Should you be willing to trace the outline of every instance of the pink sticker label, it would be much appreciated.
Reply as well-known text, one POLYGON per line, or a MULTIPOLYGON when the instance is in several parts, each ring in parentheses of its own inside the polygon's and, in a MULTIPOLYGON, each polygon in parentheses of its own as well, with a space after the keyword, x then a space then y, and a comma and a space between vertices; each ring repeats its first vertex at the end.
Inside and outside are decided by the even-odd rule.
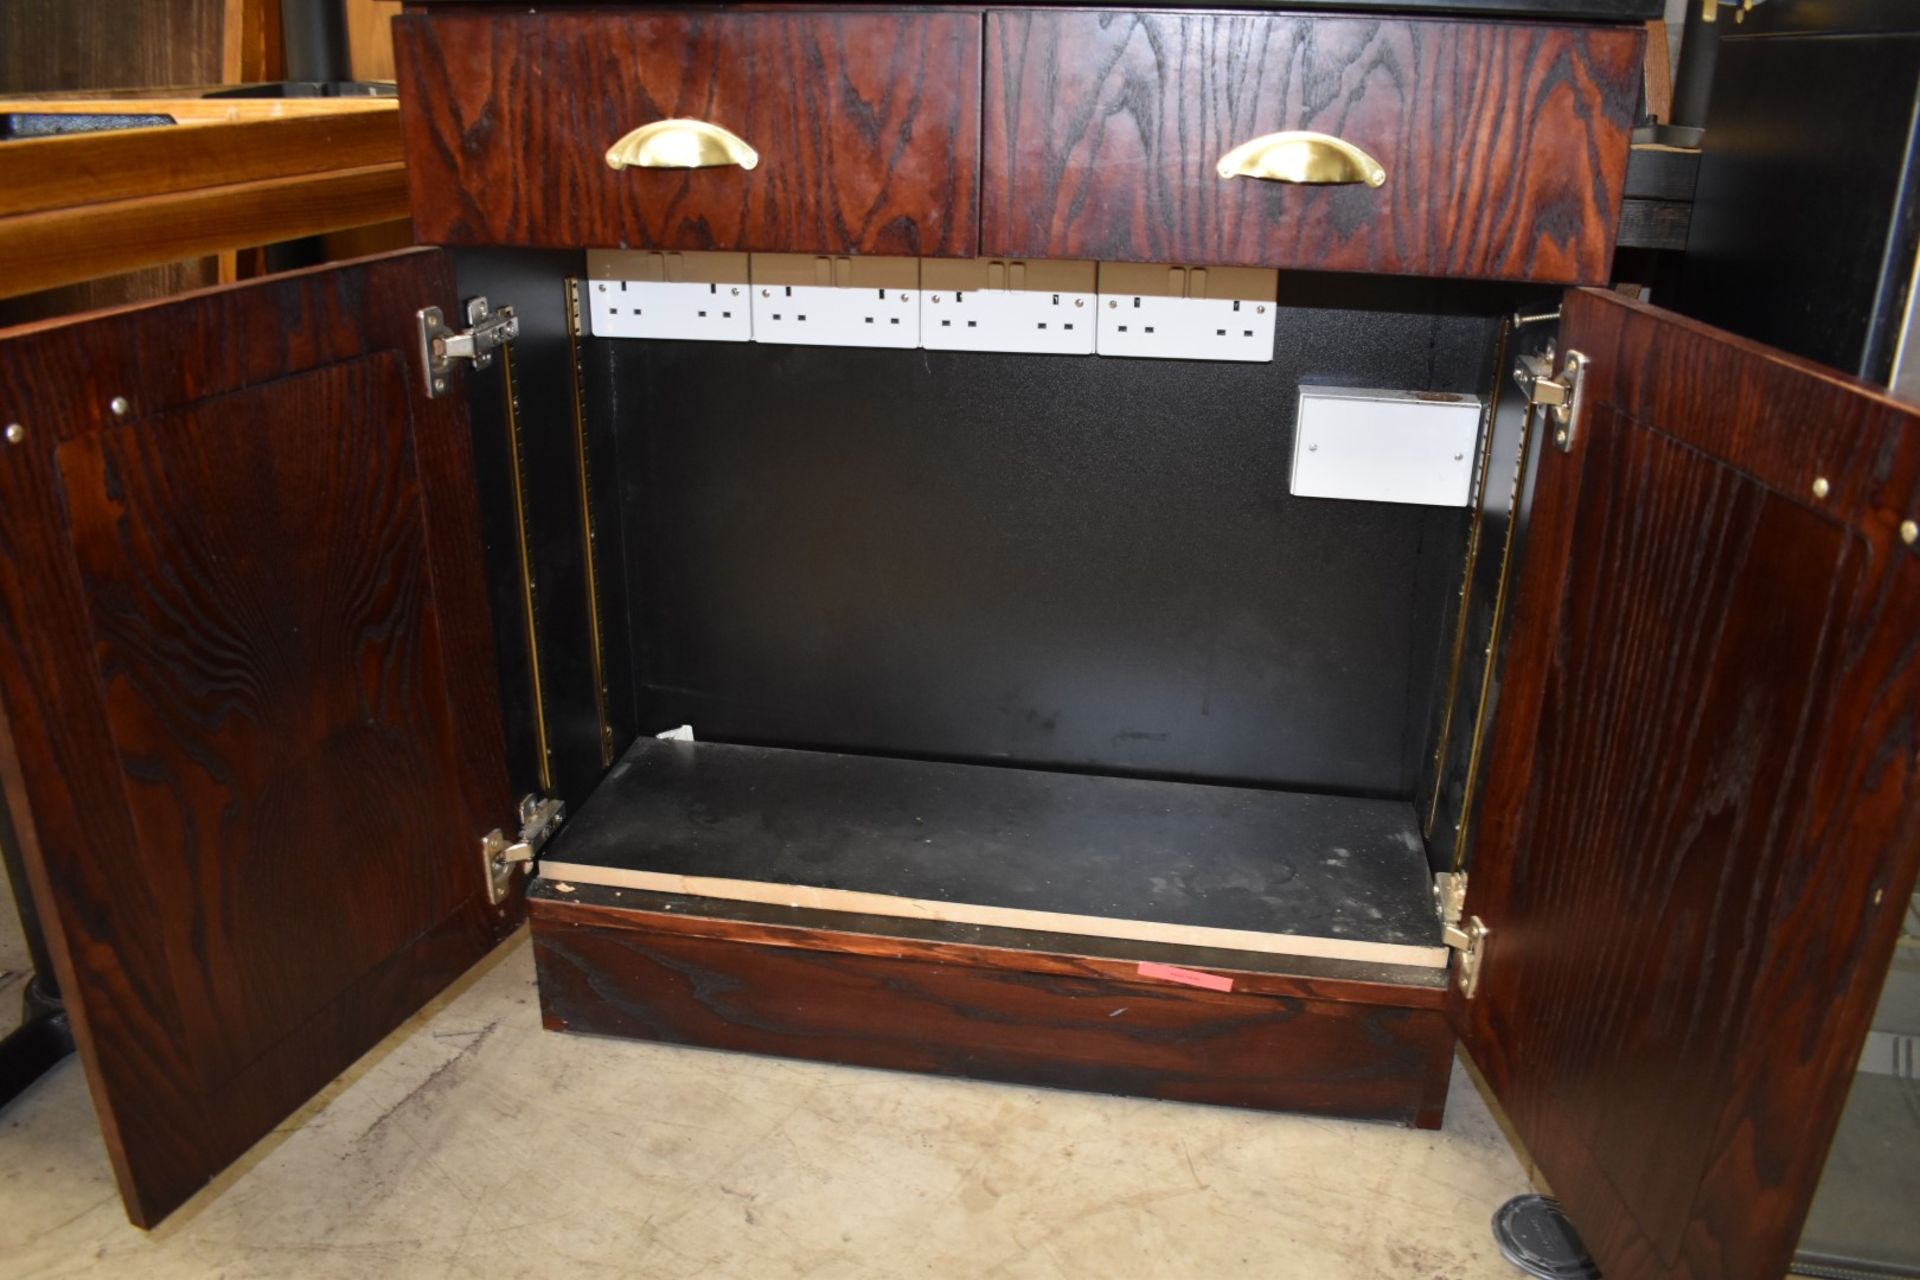
POLYGON ((1229 992, 1233 989, 1233 981, 1225 976, 1168 965, 1148 962, 1138 964, 1138 973, 1142 976, 1216 991, 1229 992))

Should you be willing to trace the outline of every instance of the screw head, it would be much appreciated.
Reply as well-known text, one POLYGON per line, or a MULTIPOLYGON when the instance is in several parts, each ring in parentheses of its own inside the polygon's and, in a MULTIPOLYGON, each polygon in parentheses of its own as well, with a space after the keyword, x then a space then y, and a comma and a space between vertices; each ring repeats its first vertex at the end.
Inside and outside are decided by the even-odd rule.
POLYGON ((1464 460, 1464 453, 1457 453, 1453 455, 1453 460, 1457 462, 1464 460))
POLYGON ((1811 487, 1814 498, 1819 499, 1824 499, 1829 496, 1831 488, 1829 480, 1825 477, 1816 477, 1811 487))
POLYGON ((911 298, 911 294, 908 292, 902 291, 899 296, 899 300, 904 304, 910 302, 911 298))
POLYGON ((25 429, 20 423, 15 422, 7 425, 4 432, 5 438, 9 444, 19 444, 25 439, 25 429))
POLYGON ((433 384, 436 391, 444 391, 446 388, 446 381, 442 378, 435 378, 433 384))
MULTIPOLYGON (((1911 546, 1920 540, 1920 523, 1913 520, 1905 520, 1899 527, 1899 535, 1903 543, 1911 546)), ((17 428, 9 428, 9 433, 17 428)))
POLYGON ((604 282, 597 286, 598 291, 602 293, 607 292, 607 286, 604 282))
POLYGON ((937 305, 942 300, 938 293, 930 295, 930 300, 932 303, 937 305))
POLYGON ((1085 304, 1085 298, 1075 298, 1074 302, 1075 308, 1083 308, 1085 304))
POLYGON ((1110 300, 1108 304, 1109 309, 1116 309, 1118 305, 1117 300, 1110 300))
POLYGON ((1317 452, 1319 447, 1317 443, 1313 444, 1308 444, 1308 452, 1317 452))
POLYGON ((740 295, 740 290, 737 286, 730 289, 730 295, 736 297, 740 295))
POLYGON ((1256 314, 1264 314, 1266 309, 1264 305, 1260 305, 1256 307, 1256 314))
POLYGON ((763 288, 762 291, 762 297, 767 298, 771 296, 770 290, 763 288))
POLYGON ((130 404, 124 396, 114 396, 109 403, 109 409, 117 416, 124 416, 129 412, 130 404))

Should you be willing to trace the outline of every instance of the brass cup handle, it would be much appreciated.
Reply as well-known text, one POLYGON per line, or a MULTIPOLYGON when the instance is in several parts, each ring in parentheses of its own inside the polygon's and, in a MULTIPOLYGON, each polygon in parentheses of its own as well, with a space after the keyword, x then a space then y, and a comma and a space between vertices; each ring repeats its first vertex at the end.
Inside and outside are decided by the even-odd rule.
POLYGON ((1383 185, 1387 177, 1381 165, 1363 150, 1339 137, 1310 131, 1282 131, 1261 136, 1238 145, 1220 157, 1216 170, 1221 178, 1249 177, 1288 183, 1320 185, 1363 184, 1376 188, 1383 185))
POLYGON ((635 129, 616 141, 605 154, 606 164, 615 171, 630 167, 661 169, 686 169, 727 166, 750 170, 759 164, 759 154, 741 138, 721 126, 701 120, 680 118, 661 120, 635 129))

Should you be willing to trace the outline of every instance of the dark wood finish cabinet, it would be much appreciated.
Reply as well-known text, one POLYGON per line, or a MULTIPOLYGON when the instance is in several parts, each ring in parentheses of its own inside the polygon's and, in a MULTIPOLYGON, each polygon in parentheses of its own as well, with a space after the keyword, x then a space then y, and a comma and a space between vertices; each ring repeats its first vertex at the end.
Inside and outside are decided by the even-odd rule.
POLYGON ((970 256, 978 244, 979 18, 969 14, 903 11, 675 13, 605 8, 547 13, 450 13, 400 17, 394 24, 416 235, 427 243, 970 256), (724 127, 755 148, 759 163, 694 169, 609 168, 604 155, 623 135, 660 120, 690 118, 724 127))
MULTIPOLYGON (((1525 289, 1439 280, 1597 281, 1608 269, 1639 29, 1520 21, 976 9, 666 11, 602 4, 535 12, 475 3, 418 7, 398 24, 417 225, 524 321, 493 369, 427 377, 418 311, 463 315, 449 256, 428 248, 3 335, 0 361, 0 782, 130 1215, 152 1225, 529 915, 549 1027, 905 1069, 1438 1126, 1457 1034, 1612 1280, 1752 1280, 1786 1265, 1920 862, 1920 414, 1857 382, 1599 290, 1568 291, 1557 344, 1588 362, 1567 420, 1514 401, 1512 355, 1545 342, 1507 319, 1525 289), (577 252, 608 245, 943 255, 1052 255, 1313 267, 1279 292, 1279 358, 1252 376, 1112 360, 1094 397, 1042 357, 944 351, 660 349, 581 327, 577 252), (1283 666, 1397 663, 1402 639, 1360 651, 1289 623, 1242 560, 1135 650, 1103 646, 1196 558, 1321 556, 1298 601, 1369 634, 1443 616, 1344 580, 1390 568, 1433 599, 1459 593, 1458 678, 1481 583, 1495 583, 1484 680, 1407 675, 1384 743, 1470 743, 1455 839, 1436 845, 1435 804, 1214 769, 1166 725, 1220 733, 1215 684, 1281 718, 1295 759, 1324 742, 1283 666), (1487 404, 1481 454, 1512 459, 1510 535, 1331 509, 1286 487, 1286 401, 1359 349, 1405 391, 1449 361, 1487 404), (1216 175, 1218 154, 1262 130, 1337 133, 1384 165, 1385 184, 1321 189, 1216 175), (688 115, 727 126, 761 151, 755 169, 611 170, 601 153, 637 124, 688 115), (571 811, 533 880, 515 874, 500 903, 488 859, 516 832, 528 757, 571 811), (996 595, 1029 612, 934 699, 869 695, 848 632, 909 692, 944 648, 983 639, 996 595), (1473 976, 1428 900, 1432 871, 1464 867, 1473 976), (951 884, 967 852, 1014 887, 990 919, 951 884), (918 868, 911 894, 827 874, 852 864, 918 868), (684 708, 716 707, 714 742, 658 742, 684 708), (978 387, 962 420, 923 412, 928 387, 978 387), (1055 732, 1090 687, 1118 718, 1055 732), (773 848, 756 879, 714 852, 773 848), (977 750, 936 749, 966 709, 977 750), (1053 553, 1069 563, 1054 579, 1005 567, 1053 553), (648 646, 680 662, 648 682, 648 646), (782 400, 831 401, 803 423, 782 400)), ((1246 706, 1231 721, 1247 755, 1273 755, 1246 706)), ((1414 752, 1380 749, 1382 777, 1415 776, 1414 752)))
POLYGON ((1030 10, 987 15, 981 250, 985 255, 1242 264, 1299 269, 1601 284, 1609 272, 1639 78, 1641 37, 1637 30, 1516 23, 1298 15, 1030 10), (1312 131, 1347 141, 1372 156, 1386 173, 1383 184, 1310 185, 1219 175, 1215 163, 1237 145, 1278 131, 1312 131))
POLYGON ((1444 981, 1415 988, 1331 962, 1304 976, 1299 962, 1261 969, 1261 957, 1225 951, 1212 956, 1210 973, 1231 973, 1232 991, 1201 990, 1140 974, 1139 964, 1167 949, 1136 946, 1110 957, 1074 954, 1065 938, 988 929, 930 929, 924 937, 901 936, 893 921, 735 908, 716 916, 713 902, 542 882, 534 892, 535 940, 543 1015, 550 1028, 838 1062, 1159 1098, 1357 1117, 1437 1129, 1444 1105, 1454 1036, 1444 1014, 1444 981))
POLYGON ((1607 293, 1569 295, 1560 337, 1592 360, 1572 452, 1544 455, 1495 734, 1467 907, 1490 928, 1479 995, 1457 1005, 1467 1046, 1609 1278, 1783 1275, 1820 1172, 1920 863, 1920 769, 1913 728, 1920 688, 1920 557, 1900 526, 1920 518, 1920 414, 1839 374, 1607 293))
POLYGON ((21 332, 0 343, 0 543, 0 683, 6 714, 0 773, 130 1216, 154 1224, 488 949, 515 917, 488 904, 473 836, 511 818, 463 398, 425 400, 408 321, 423 302, 452 303, 453 283, 442 254, 423 252, 21 332))

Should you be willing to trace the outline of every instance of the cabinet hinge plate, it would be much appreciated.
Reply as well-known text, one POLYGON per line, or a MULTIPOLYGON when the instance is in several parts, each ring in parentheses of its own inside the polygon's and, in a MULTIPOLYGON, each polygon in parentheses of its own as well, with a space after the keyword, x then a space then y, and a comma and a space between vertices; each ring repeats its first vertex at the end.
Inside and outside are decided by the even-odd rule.
POLYGON ((1490 932, 1478 916, 1466 918, 1462 924, 1443 924, 1443 938, 1447 946, 1458 952, 1455 968, 1455 980, 1465 998, 1474 999, 1482 971, 1485 941, 1490 932))
POLYGON ((493 352, 519 336, 519 321, 511 306, 503 306, 493 310, 485 296, 469 299, 467 306, 467 329, 456 330, 447 325, 441 308, 430 306, 417 312, 420 350, 427 396, 436 398, 448 392, 453 361, 467 360, 476 368, 487 368, 492 362, 493 352))
POLYGON ((564 805, 559 799, 527 794, 519 802, 520 832, 517 840, 510 840, 498 827, 480 838, 483 866, 490 902, 498 906, 506 897, 518 867, 530 865, 555 832, 565 817, 564 805))
POLYGON ((1444 872, 1434 875, 1433 892, 1437 912, 1444 924, 1457 924, 1462 916, 1467 884, 1467 875, 1463 872, 1444 872))
POLYGON ((1555 351, 1550 343, 1543 351, 1524 354, 1517 359, 1513 372, 1514 379, 1526 397, 1529 406, 1542 409, 1552 424, 1554 445, 1562 452, 1570 452, 1575 442, 1583 401, 1583 386, 1590 359, 1580 351, 1568 350, 1555 373, 1555 351))
POLYGON ((1489 930, 1477 916, 1463 918, 1467 887, 1467 874, 1459 872, 1436 874, 1433 890, 1445 945, 1459 953, 1454 967, 1455 979, 1467 1000, 1475 996, 1481 971, 1484 946, 1489 930))

